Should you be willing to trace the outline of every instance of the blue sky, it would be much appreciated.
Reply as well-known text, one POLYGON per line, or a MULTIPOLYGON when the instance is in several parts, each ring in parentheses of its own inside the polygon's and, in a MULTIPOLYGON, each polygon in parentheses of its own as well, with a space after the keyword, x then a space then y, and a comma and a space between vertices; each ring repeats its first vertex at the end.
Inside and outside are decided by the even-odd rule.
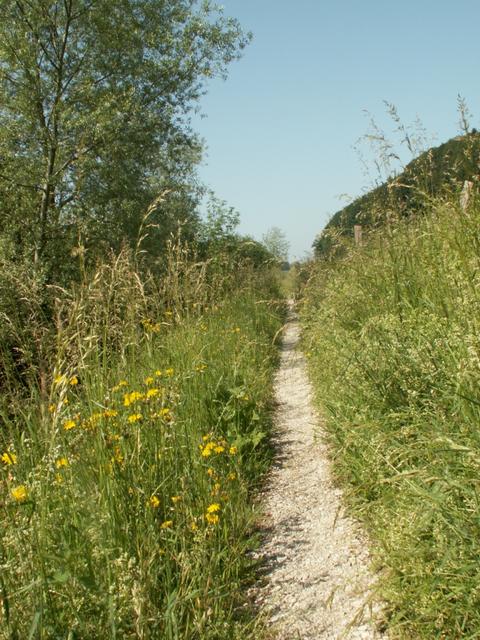
MULTIPOLYGON (((207 154, 200 171, 201 178, 223 199, 241 213, 240 231, 260 239, 271 226, 281 227, 291 243, 291 258, 303 257, 330 216, 347 202, 341 196, 357 197, 374 182, 374 172, 368 176, 353 146, 369 129, 368 111, 393 139, 395 130, 385 111, 383 100, 395 105, 403 122, 410 126, 418 116, 427 131, 430 144, 440 144, 458 133, 457 94, 464 96, 473 115, 472 126, 479 128, 480 75, 479 0, 396 0, 226 0, 222 4, 226 15, 238 18, 243 27, 255 35, 240 61, 231 65, 227 81, 213 80, 200 108, 205 117, 194 117, 193 126, 207 142, 207 154)), ((405 148, 396 149, 408 161, 405 148)))

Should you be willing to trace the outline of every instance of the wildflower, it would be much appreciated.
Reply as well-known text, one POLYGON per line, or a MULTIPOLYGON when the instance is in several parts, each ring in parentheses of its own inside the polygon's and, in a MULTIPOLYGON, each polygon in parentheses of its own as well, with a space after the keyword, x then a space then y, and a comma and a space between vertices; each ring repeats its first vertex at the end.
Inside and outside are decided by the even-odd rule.
POLYGON ((211 493, 212 496, 214 496, 218 495, 219 491, 220 491, 221 485, 219 482, 216 482, 213 487, 211 493))
POLYGON ((182 500, 182 496, 181 495, 171 496, 171 501, 175 504, 181 501, 182 500))
POLYGON ((234 481, 237 477, 236 473, 234 472, 230 472, 227 477, 229 481, 234 481))
POLYGON ((151 387, 153 388, 149 388, 145 396, 147 400, 154 397, 158 396, 161 390, 155 387, 151 387))
POLYGON ((57 459, 56 464, 57 469, 63 468, 69 466, 69 462, 68 458, 64 457, 60 457, 62 458, 57 459))
POLYGON ((189 526, 191 531, 195 532, 198 528, 198 526, 196 522, 194 521, 192 521, 189 526))
POLYGON ((219 517, 217 514, 213 514, 207 513, 205 516, 206 519, 209 524, 214 525, 218 524, 219 522, 219 517))
POLYGON ((141 420, 142 420, 142 414, 138 413, 134 414, 132 414, 128 416, 127 421, 132 424, 141 420))
POLYGON ((55 404, 50 404, 48 408, 48 411, 53 414, 56 410, 57 408, 55 404))
POLYGON ((165 520, 160 526, 161 529, 164 529, 171 528, 173 524, 173 521, 171 520, 165 520))
POLYGON ((213 468, 209 467, 207 470, 207 474, 211 477, 213 477, 217 474, 216 473, 213 468))
POLYGON ((207 508, 207 514, 208 512, 210 514, 215 513, 221 510, 221 505, 218 503, 211 503, 207 508))
POLYGON ((174 369, 172 368, 167 368, 165 371, 165 375, 169 377, 173 376, 174 373, 174 369))
POLYGON ((113 409, 106 409, 103 413, 104 418, 117 417, 119 412, 113 409))
POLYGON ((9 466, 17 464, 17 456, 15 453, 11 452, 4 452, 0 459, 5 465, 9 466))
POLYGON ((157 377, 161 377, 163 374, 161 370, 156 370, 155 372, 155 376, 157 377))
POLYGON ((116 462, 120 464, 124 461, 124 457, 121 448, 117 444, 114 448, 114 454, 112 458, 112 462, 116 462))
POLYGON ((11 490, 11 495, 15 501, 20 503, 24 502, 27 498, 28 497, 28 493, 27 489, 25 485, 19 485, 11 490))
POLYGON ((123 386, 124 387, 128 385, 128 382, 125 380, 120 380, 119 383, 112 388, 112 392, 116 392, 120 390, 123 386))
POLYGON ((207 457, 211 456, 212 453, 215 446, 216 445, 212 442, 208 442, 203 448, 200 444, 201 454, 203 457, 207 457))
POLYGON ((160 499, 155 495, 152 495, 149 500, 149 503, 151 507, 155 509, 159 507, 160 503, 160 499))
POLYGON ((55 376, 54 381, 55 385, 59 385, 65 382, 66 378, 65 375, 61 374, 59 374, 55 376))
POLYGON ((123 403, 125 407, 127 407, 131 405, 144 398, 144 394, 140 392, 136 391, 133 391, 133 392, 125 394, 123 403))
POLYGON ((238 448, 235 446, 231 446, 229 449, 229 454, 232 455, 236 455, 238 451, 238 448))
POLYGON ((168 407, 164 407, 158 412, 153 413, 152 416, 154 418, 161 418, 169 423, 173 418, 172 414, 171 416, 171 411, 168 407))
POLYGON ((154 378, 150 376, 148 376, 144 381, 145 385, 150 385, 154 382, 154 378))
POLYGON ((215 453, 219 454, 224 452, 225 451, 225 447, 219 444, 214 447, 214 449, 215 453))
POLYGON ((66 420, 63 425, 64 430, 68 431, 76 427, 76 423, 75 420, 69 419, 70 420, 66 420))
POLYGON ((70 386, 74 386, 78 385, 79 381, 77 376, 75 375, 73 375, 69 380, 69 384, 70 386))

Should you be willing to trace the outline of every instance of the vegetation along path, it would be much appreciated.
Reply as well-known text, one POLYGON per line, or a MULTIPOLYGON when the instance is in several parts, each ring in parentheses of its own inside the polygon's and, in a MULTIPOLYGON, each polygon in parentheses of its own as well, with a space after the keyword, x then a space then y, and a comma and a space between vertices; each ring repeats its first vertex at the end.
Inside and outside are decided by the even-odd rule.
POLYGON ((321 441, 320 426, 312 406, 310 386, 306 374, 305 360, 298 348, 299 325, 292 311, 284 335, 281 364, 276 381, 276 397, 278 404, 276 434, 277 457, 263 498, 265 505, 265 542, 261 552, 265 570, 265 580, 255 593, 256 603, 267 611, 277 637, 283 639, 372 639, 378 637, 370 620, 369 591, 373 579, 368 570, 368 552, 361 532, 355 522, 344 514, 340 490, 333 485, 327 447, 321 441))

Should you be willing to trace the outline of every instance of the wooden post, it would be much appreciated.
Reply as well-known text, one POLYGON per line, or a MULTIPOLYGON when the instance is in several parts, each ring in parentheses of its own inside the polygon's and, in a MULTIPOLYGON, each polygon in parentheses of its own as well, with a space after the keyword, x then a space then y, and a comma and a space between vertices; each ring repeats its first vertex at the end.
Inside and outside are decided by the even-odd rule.
POLYGON ((354 225, 354 235, 355 245, 358 246, 362 246, 362 226, 357 224, 358 225, 354 225))
POLYGON ((464 213, 467 211, 471 196, 473 187, 473 182, 466 180, 464 183, 462 191, 460 197, 460 204, 462 209, 464 213))

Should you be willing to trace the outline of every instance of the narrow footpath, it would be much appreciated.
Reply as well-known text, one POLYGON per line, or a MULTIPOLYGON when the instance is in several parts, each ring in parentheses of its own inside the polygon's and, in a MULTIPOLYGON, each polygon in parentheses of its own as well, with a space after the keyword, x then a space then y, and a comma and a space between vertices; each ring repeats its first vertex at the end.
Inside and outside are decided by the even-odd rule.
POLYGON ((326 445, 322 441, 321 424, 312 407, 311 388, 307 377, 304 357, 298 348, 299 323, 292 311, 284 334, 280 367, 276 381, 276 399, 278 403, 275 440, 277 455, 265 492, 260 498, 265 507, 265 542, 259 554, 264 563, 262 582, 254 594, 256 602, 269 616, 274 637, 280 640, 368 640, 380 637, 371 623, 370 590, 373 580, 368 568, 369 562, 365 538, 356 522, 345 515, 341 500, 341 491, 333 485, 326 445))

